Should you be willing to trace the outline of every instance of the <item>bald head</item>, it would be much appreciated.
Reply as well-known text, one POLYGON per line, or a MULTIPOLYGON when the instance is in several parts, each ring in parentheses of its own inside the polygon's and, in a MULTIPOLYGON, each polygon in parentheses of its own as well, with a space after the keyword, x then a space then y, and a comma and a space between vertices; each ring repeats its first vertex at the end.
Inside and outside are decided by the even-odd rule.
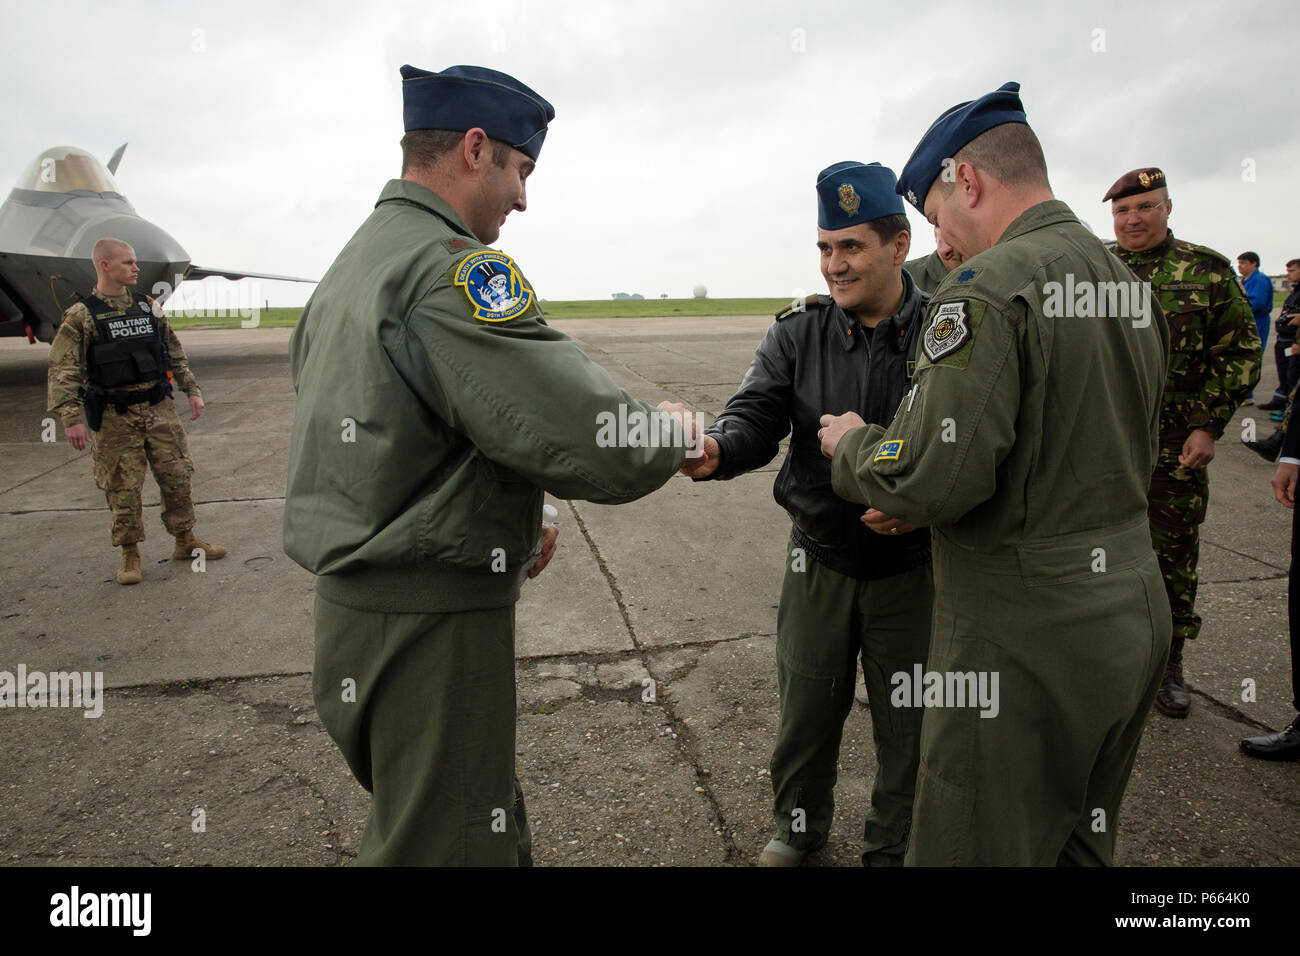
POLYGON ((103 293, 113 295, 121 294, 127 286, 134 286, 138 277, 139 271, 134 250, 127 242, 111 237, 105 237, 97 241, 92 249, 92 258, 97 278, 96 288, 103 293))
POLYGON ((115 259, 123 255, 133 257, 134 251, 130 245, 121 239, 106 237, 98 240, 92 248, 92 260, 97 267, 102 261, 115 259))

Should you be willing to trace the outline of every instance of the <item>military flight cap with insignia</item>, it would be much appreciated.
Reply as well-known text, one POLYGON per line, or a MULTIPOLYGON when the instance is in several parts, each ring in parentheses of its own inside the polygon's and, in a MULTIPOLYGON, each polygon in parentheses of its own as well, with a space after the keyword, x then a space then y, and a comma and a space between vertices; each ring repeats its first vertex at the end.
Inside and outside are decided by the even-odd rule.
POLYGON ((924 215, 924 206, 928 192, 943 169, 945 161, 953 158, 960 149, 991 128, 1008 123, 1028 123, 1019 95, 1020 83, 1008 82, 997 90, 977 99, 956 105, 939 116, 923 136, 900 174, 896 191, 924 215))
POLYGON ((1112 186, 1103 198, 1103 202, 1115 200, 1161 188, 1167 187, 1167 181, 1164 172, 1156 167, 1147 167, 1133 170, 1120 177, 1112 186))
POLYGON ((897 181, 893 171, 878 162, 866 164, 856 161, 843 161, 828 167, 818 174, 816 185, 818 201, 818 227, 827 230, 838 230, 905 212, 905 208, 895 189, 897 181))
MULTIPOLYGON (((945 165, 967 144, 990 129, 1009 123, 1028 123, 1019 95, 1020 85, 1016 82, 1008 82, 998 89, 977 99, 956 105, 939 116, 923 136, 905 165, 896 190, 924 215, 925 202, 929 192, 945 165)), ((958 352, 971 337, 973 330, 968 311, 969 299, 932 302, 929 325, 922 341, 924 353, 932 363, 958 352)), ((977 271, 967 267, 957 278, 958 283, 969 282, 977 271)))
POLYGON ((400 70, 403 81, 403 117, 405 130, 440 130, 463 131, 479 126, 489 137, 507 143, 537 161, 548 126, 555 115, 552 105, 527 86, 508 74, 478 66, 452 66, 440 72, 426 71, 404 64, 400 70))

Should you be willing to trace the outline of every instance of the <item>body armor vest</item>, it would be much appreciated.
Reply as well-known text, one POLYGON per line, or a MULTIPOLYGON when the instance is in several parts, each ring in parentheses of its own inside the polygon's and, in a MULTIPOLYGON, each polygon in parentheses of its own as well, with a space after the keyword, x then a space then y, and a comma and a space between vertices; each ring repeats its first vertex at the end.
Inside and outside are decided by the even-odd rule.
POLYGON ((116 389, 139 384, 147 384, 167 379, 170 368, 170 357, 157 319, 144 296, 135 297, 126 310, 117 310, 92 294, 82 300, 90 312, 95 325, 95 336, 87 349, 87 379, 92 387, 100 389, 116 389))

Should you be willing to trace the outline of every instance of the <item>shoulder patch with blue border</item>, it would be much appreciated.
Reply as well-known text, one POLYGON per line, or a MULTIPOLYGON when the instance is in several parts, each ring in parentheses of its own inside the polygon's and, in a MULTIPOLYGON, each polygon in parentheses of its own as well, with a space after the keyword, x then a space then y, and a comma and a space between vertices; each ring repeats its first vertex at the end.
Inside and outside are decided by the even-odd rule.
POLYGON ((882 442, 879 447, 877 453, 873 458, 873 462, 896 460, 900 458, 902 448, 905 440, 901 439, 895 439, 882 442))
POLYGON ((924 335, 923 346, 926 355, 932 363, 960 349, 970 337, 971 330, 967 320, 966 300, 940 303, 934 312, 929 326, 924 335))
POLYGON ((461 288, 473 309, 473 317, 484 322, 503 322, 515 318, 530 308, 534 302, 534 292, 524 281, 513 261, 508 255, 494 250, 481 250, 468 255, 456 266, 451 278, 454 284, 461 288))

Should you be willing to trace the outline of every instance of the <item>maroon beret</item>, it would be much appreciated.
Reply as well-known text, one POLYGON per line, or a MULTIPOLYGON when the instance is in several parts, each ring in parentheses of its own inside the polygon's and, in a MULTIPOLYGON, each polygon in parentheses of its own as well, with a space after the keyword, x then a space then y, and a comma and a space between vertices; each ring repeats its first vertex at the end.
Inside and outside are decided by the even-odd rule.
POLYGON ((1118 199, 1168 186, 1163 170, 1155 167, 1148 167, 1131 171, 1120 177, 1112 186, 1103 198, 1103 202, 1118 199))

